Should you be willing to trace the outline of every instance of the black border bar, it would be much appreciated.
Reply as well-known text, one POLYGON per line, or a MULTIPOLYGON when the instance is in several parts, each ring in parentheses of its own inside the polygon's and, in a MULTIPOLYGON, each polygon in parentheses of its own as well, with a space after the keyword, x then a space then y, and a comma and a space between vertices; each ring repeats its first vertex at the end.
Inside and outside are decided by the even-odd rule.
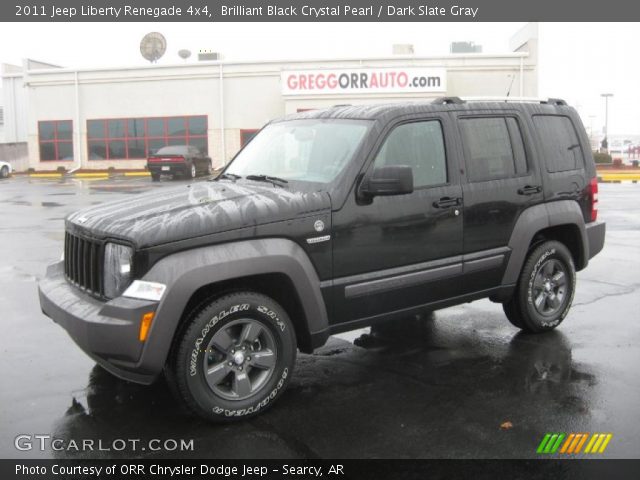
POLYGON ((406 0, 166 0, 11 0, 0 2, 0 22, 147 22, 151 21, 174 22, 406 22, 495 21, 640 21, 640 2, 628 0, 406 0))

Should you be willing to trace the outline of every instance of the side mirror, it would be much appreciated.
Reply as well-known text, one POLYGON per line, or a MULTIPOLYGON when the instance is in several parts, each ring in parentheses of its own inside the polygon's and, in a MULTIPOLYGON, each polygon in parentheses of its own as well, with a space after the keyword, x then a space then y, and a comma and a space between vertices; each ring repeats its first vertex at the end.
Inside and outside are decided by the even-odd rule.
POLYGON ((363 196, 370 198, 377 196, 387 196, 409 194, 413 192, 413 175, 411 166, 401 165, 393 165, 375 168, 370 176, 365 177, 361 185, 360 192, 363 196))

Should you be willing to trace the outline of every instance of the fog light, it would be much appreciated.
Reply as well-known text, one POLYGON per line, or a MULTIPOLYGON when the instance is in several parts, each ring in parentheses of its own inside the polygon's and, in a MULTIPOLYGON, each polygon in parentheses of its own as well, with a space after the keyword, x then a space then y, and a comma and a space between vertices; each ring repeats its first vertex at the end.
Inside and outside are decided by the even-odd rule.
POLYGON ((139 334, 139 341, 144 342, 148 335, 155 313, 153 312, 148 312, 143 314, 140 325, 139 334))

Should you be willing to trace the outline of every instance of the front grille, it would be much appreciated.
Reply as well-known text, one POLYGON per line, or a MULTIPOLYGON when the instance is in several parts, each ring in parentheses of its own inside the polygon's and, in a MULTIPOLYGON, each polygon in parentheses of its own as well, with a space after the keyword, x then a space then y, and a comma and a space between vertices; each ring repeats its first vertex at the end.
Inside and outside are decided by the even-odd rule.
POLYGON ((65 275, 68 281, 88 293, 95 296, 102 297, 103 293, 102 267, 103 263, 103 252, 102 243, 77 236, 66 231, 65 236, 64 267, 65 267, 65 275))

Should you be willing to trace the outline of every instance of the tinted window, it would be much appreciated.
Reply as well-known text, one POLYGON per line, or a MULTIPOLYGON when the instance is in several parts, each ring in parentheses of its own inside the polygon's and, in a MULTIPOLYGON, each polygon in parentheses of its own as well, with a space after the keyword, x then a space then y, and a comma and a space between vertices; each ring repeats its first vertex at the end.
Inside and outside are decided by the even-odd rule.
MULTIPOLYGON (((508 178, 516 175, 516 163, 507 120, 512 121, 511 126, 518 137, 514 143, 519 144, 520 155, 524 155, 521 136, 514 119, 500 118, 469 118, 460 120, 460 129, 465 150, 467 176, 470 181, 483 181, 508 178)), ((524 157, 520 162, 519 170, 524 169, 526 172, 526 162, 523 166, 524 157)))
POLYGON ((58 121, 57 124, 57 140, 72 140, 72 121, 58 121))
POLYGON ((106 134, 105 133, 105 121, 101 120, 87 120, 87 134, 89 138, 105 138, 106 134))
POLYGON ((169 118, 167 121, 167 136, 184 136, 186 131, 185 126, 185 119, 181 117, 176 118, 169 118))
POLYGON ((204 135, 207 133, 206 124, 206 116, 199 116, 197 117, 190 117, 188 120, 188 127, 189 135, 204 135))
POLYGON ((51 140, 55 140, 55 122, 50 122, 44 121, 39 123, 39 135, 40 141, 51 140))
POLYGON ((584 163, 583 155, 579 140, 574 127, 569 118, 563 116, 537 115, 533 117, 534 122, 539 134, 548 172, 552 173, 579 169, 583 167, 584 163))
POLYGON ((164 119, 148 119, 147 122, 147 128, 148 136, 155 137, 164 136, 164 119))
POLYGON ((108 136, 112 138, 121 138, 125 137, 125 120, 108 120, 108 136))
POLYGON ((443 184, 447 182, 445 151, 441 125, 439 121, 426 121, 406 124, 396 127, 387 138, 375 161, 375 167, 395 165, 407 165, 413 168, 414 188, 443 184))

